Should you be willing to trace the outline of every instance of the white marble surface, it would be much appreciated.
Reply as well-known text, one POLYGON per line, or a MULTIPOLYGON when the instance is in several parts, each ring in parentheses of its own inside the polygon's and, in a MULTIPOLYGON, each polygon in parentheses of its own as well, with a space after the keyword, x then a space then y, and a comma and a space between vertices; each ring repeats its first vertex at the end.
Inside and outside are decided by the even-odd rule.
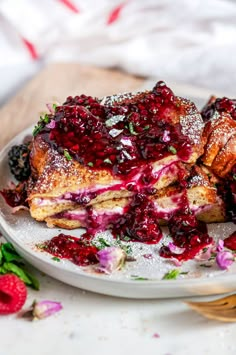
POLYGON ((236 331, 236 322, 228 324, 206 319, 192 311, 183 303, 184 299, 162 300, 133 300, 110 297, 88 292, 65 285, 49 277, 40 275, 41 291, 35 291, 29 290, 26 307, 35 299, 39 300, 46 299, 61 301, 64 309, 59 313, 44 320, 31 322, 16 316, 16 315, 0 317, 0 327, 1 331, 0 342, 0 355, 44 355, 55 354, 59 355, 66 354, 71 355, 78 354, 115 355, 136 353, 136 354, 163 355, 202 355, 207 354, 236 355, 236 349, 235 337, 236 331))
MULTIPOLYGON (((28 309, 34 300, 49 300, 61 302, 63 307, 62 311, 44 320, 30 321, 17 314, 5 316, 0 316, 0 355, 49 355, 53 354, 62 355, 66 354, 71 355, 78 354, 115 355, 135 353, 140 354, 146 353, 150 355, 218 355, 236 355, 235 337, 236 329, 236 323, 223 323, 205 318, 191 310, 184 302, 187 298, 160 299, 146 300, 129 299, 114 297, 93 293, 64 284, 44 274, 29 265, 30 271, 40 280, 40 290, 36 291, 28 288, 28 296, 23 311, 28 309)), ((193 297, 192 300, 208 300, 221 297, 219 295, 208 297, 193 297)))

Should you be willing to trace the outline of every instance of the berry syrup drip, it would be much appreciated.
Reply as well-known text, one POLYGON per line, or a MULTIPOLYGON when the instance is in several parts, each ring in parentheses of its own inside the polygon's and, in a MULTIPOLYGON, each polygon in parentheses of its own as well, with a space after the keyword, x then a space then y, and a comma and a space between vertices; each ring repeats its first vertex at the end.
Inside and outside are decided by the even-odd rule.
POLYGON ((98 263, 96 255, 99 250, 94 246, 90 244, 90 237, 88 234, 84 234, 79 238, 67 235, 62 233, 57 236, 52 238, 51 240, 47 241, 43 244, 43 249, 54 256, 60 258, 67 259, 80 266, 85 266, 98 263))
POLYGON ((206 121, 210 120, 214 115, 217 110, 220 113, 224 112, 225 113, 229 113, 234 120, 236 120, 236 100, 234 99, 229 99, 225 97, 221 98, 218 98, 214 101, 207 103, 205 107, 203 108, 202 113, 203 120, 206 121))
POLYGON ((183 135, 179 124, 172 125, 176 115, 181 115, 181 106, 172 92, 163 82, 159 82, 152 91, 139 95, 133 99, 125 100, 121 103, 117 102, 112 105, 103 105, 96 99, 82 95, 74 98, 69 97, 63 105, 56 108, 55 115, 50 117, 54 124, 45 125, 39 134, 43 134, 45 139, 62 153, 66 150, 79 162, 90 167, 100 169, 107 169, 115 175, 124 177, 150 162, 156 161, 172 154, 177 154, 181 160, 187 161, 191 153, 191 145, 188 137, 183 135))
POLYGON ((112 223, 111 229, 114 236, 118 237, 122 240, 141 241, 150 244, 158 243, 162 236, 162 233, 158 223, 158 216, 155 210, 155 207, 152 201, 149 200, 147 196, 139 193, 134 196, 134 197, 129 205, 125 209, 123 215, 117 218, 117 220, 112 223))
POLYGON ((212 243, 212 238, 208 235, 207 231, 207 227, 205 223, 199 222, 194 215, 186 211, 187 212, 177 212, 170 220, 168 224, 171 236, 175 245, 185 249, 183 253, 179 254, 172 252, 168 246, 162 246, 160 250, 160 255, 165 258, 175 258, 182 261, 194 258, 195 255, 205 247, 212 243))
POLYGON ((236 251, 236 231, 234 231, 230 236, 225 239, 224 240, 224 246, 231 250, 236 251))
POLYGON ((8 205, 11 207, 23 206, 30 207, 28 206, 27 197, 27 184, 26 182, 22 182, 12 188, 6 189, 1 190, 0 193, 3 197, 8 205))

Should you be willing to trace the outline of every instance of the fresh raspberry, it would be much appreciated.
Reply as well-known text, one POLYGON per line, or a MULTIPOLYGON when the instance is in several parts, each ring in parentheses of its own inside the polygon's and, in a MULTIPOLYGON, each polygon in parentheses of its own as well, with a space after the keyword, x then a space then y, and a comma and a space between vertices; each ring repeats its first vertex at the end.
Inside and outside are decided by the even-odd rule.
POLYGON ((23 281, 13 274, 5 274, 7 275, 0 276, 0 315, 15 313, 19 311, 25 303, 27 295, 27 290, 25 285, 23 281))

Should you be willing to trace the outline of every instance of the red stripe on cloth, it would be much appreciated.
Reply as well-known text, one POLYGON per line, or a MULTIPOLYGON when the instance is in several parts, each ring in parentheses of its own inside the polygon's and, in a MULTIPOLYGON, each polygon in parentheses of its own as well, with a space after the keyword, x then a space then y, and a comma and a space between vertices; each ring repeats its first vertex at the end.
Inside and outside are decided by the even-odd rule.
POLYGON ((33 60, 37 60, 39 57, 39 55, 35 47, 31 42, 26 39, 27 38, 22 37, 22 40, 25 46, 28 50, 29 54, 30 52, 31 57, 33 60))
POLYGON ((109 25, 115 22, 116 21, 117 21, 120 16, 122 10, 126 4, 126 2, 125 2, 121 4, 116 7, 111 11, 109 15, 106 23, 108 24, 106 25, 109 25))
POLYGON ((79 10, 75 5, 74 3, 69 0, 59 0, 59 1, 72 11, 75 13, 79 13, 80 12, 79 10))

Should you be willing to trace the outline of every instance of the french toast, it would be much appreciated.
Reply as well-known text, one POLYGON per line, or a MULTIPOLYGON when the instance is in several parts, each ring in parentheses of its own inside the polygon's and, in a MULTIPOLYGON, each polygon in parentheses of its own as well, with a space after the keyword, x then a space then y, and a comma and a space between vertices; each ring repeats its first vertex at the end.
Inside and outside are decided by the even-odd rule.
POLYGON ((115 200, 132 197, 137 191, 152 189, 159 190, 179 180, 184 179, 188 176, 190 168, 203 152, 204 141, 202 137, 203 129, 203 121, 200 114, 192 102, 175 96, 172 92, 164 83, 160 82, 151 91, 135 94, 128 94, 105 98, 102 101, 84 96, 73 98, 69 97, 63 105, 56 108, 55 114, 49 117, 47 124, 40 122, 41 129, 33 139, 30 158, 34 183, 33 188, 29 191, 28 200, 32 217, 40 221, 61 212, 81 206, 87 206, 111 200, 115 200))
MULTIPOLYGON (((173 214, 185 206, 187 198, 187 204, 191 212, 196 215, 197 219, 208 223, 215 222, 223 222, 226 220, 225 207, 223 200, 217 193, 216 185, 212 181, 212 172, 211 175, 211 181, 205 170, 199 166, 194 166, 191 170, 190 174, 187 180, 186 190, 178 183, 169 186, 159 190, 154 194, 149 197, 153 202, 158 221, 161 225, 166 224, 173 214)), ((80 206, 76 208, 62 212, 46 218, 47 225, 50 227, 57 226, 67 229, 72 229, 82 227, 92 229, 95 222, 95 228, 103 230, 104 226, 111 224, 119 216, 123 215, 126 207, 130 204, 131 197, 128 198, 114 199, 93 204, 86 208, 80 206)), ((218 181, 216 177, 214 181, 218 181)))
MULTIPOLYGON (((235 199, 236 141, 236 113, 235 100, 211 98, 200 114, 192 101, 178 97, 162 82, 158 82, 152 90, 134 94, 128 93, 110 96, 100 99, 84 95, 67 98, 63 105, 57 106, 53 112, 41 118, 34 130, 30 148, 30 160, 31 174, 27 182, 27 200, 31 216, 38 221, 45 221, 50 228, 56 226, 67 229, 83 227, 93 234, 109 228, 115 236, 119 235, 144 242, 158 242, 161 237, 160 225, 166 224, 173 229, 173 221, 177 220, 180 224, 182 217, 185 224, 189 222, 189 226, 183 225, 186 230, 191 228, 191 222, 197 232, 197 225, 214 222, 223 222, 235 219, 235 199)), ((208 240, 205 231, 202 238, 208 240)))

